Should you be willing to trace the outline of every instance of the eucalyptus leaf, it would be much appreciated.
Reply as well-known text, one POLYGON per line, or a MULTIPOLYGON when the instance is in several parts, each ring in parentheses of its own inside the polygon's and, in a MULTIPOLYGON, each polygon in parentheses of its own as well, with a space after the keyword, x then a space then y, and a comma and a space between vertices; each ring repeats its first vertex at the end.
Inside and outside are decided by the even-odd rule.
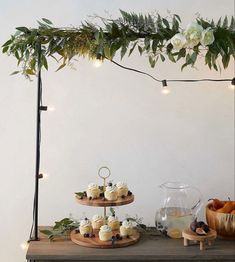
POLYGON ((30 33, 30 30, 26 27, 16 27, 17 30, 25 33, 30 33))
POLYGON ((48 230, 40 230, 40 232, 44 234, 49 236, 52 235, 52 231, 48 230))
POLYGON ((43 18, 42 19, 43 21, 48 24, 51 25, 53 24, 49 19, 43 18))
POLYGON ((10 74, 11 75, 15 75, 21 72, 22 71, 15 71, 10 74))
POLYGON ((57 69, 56 72, 60 70, 67 65, 65 64, 67 63, 65 63, 61 64, 57 69))

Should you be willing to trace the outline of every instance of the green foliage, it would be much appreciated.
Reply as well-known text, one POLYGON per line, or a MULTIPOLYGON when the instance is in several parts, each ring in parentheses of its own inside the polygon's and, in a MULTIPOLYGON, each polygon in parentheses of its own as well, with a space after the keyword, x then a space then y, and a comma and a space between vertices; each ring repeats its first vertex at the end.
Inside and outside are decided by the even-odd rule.
POLYGON ((126 219, 131 221, 135 223, 137 228, 140 230, 138 231, 147 231, 148 229, 148 227, 142 222, 143 220, 143 218, 139 218, 137 215, 134 217, 132 217, 128 215, 126 219))
POLYGON ((155 67, 159 58, 163 62, 167 58, 174 63, 184 60, 182 68, 190 65, 194 66, 199 55, 204 56, 206 65, 211 69, 218 70, 219 65, 218 61, 222 61, 223 68, 227 68, 232 57, 235 57, 235 21, 233 16, 230 20, 226 15, 224 19, 220 18, 218 22, 210 21, 198 17, 197 22, 205 29, 209 27, 213 30, 215 39, 213 43, 205 48, 199 44, 193 48, 183 48, 176 52, 169 40, 176 34, 180 32, 181 20, 179 16, 175 14, 168 18, 161 17, 159 14, 155 16, 131 13, 120 10, 121 16, 117 19, 111 19, 99 18, 103 22, 103 26, 98 26, 89 22, 85 22, 78 28, 73 27, 69 28, 58 28, 54 27, 51 21, 45 18, 38 22, 38 28, 29 28, 22 26, 16 28, 16 33, 9 38, 2 46, 2 52, 6 54, 15 56, 17 62, 17 66, 21 66, 20 70, 15 71, 11 74, 21 73, 27 77, 33 76, 37 74, 38 69, 43 69, 48 70, 48 58, 52 56, 59 64, 57 71, 71 64, 71 60, 77 56, 87 57, 94 60, 98 55, 102 59, 112 60, 118 52, 123 59, 126 55, 130 56, 137 49, 140 55, 145 54, 148 58, 151 67, 155 67))
POLYGON ((76 221, 70 218, 65 218, 59 221, 56 221, 55 224, 52 229, 50 229, 40 230, 40 232, 46 235, 50 240, 54 240, 55 238, 64 237, 68 237, 70 233, 73 229, 75 229, 79 227, 79 223, 76 221))

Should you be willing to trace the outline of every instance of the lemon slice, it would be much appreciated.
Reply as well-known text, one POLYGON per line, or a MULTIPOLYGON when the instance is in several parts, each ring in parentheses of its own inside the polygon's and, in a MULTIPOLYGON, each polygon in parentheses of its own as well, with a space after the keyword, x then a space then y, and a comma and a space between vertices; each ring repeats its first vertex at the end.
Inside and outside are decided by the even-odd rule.
POLYGON ((175 228, 171 228, 167 231, 167 235, 172 238, 181 238, 182 237, 182 233, 179 229, 175 228))

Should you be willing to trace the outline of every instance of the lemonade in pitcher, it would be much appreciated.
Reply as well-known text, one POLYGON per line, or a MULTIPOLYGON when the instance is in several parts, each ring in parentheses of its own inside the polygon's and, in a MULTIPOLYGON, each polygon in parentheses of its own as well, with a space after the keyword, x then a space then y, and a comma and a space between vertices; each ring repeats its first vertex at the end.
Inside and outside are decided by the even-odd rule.
POLYGON ((156 217, 155 222, 157 229, 161 232, 167 235, 172 238, 181 238, 182 236, 182 231, 186 228, 188 228, 193 219, 193 217, 192 213, 190 209, 183 210, 183 213, 181 208, 175 207, 170 207, 166 208, 162 208, 156 213, 156 217))
POLYGON ((155 221, 156 226, 159 231, 164 234, 172 238, 182 238, 182 232, 186 227, 187 229, 194 218, 197 214, 202 204, 200 191, 197 189, 181 183, 175 182, 169 182, 161 185, 160 188, 164 189, 165 194, 163 194, 164 198, 162 207, 156 212, 155 221))

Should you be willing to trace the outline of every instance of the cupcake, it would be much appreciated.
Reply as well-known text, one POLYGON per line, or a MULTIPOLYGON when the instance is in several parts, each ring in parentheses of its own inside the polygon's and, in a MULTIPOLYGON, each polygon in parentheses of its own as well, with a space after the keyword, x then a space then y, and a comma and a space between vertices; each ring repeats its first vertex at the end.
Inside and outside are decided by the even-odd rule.
POLYGON ((118 197, 124 197, 122 196, 126 197, 128 194, 128 189, 127 184, 122 182, 118 182, 116 185, 118 194, 118 197))
POLYGON ((118 219, 116 218, 118 217, 113 216, 109 216, 108 219, 108 226, 110 226, 113 231, 115 230, 119 230, 120 226, 120 223, 118 219))
POLYGON ((117 188, 116 186, 110 185, 111 186, 107 186, 105 191, 104 194, 105 198, 108 200, 117 200, 118 197, 117 188))
POLYGON ((98 215, 94 215, 92 218, 92 228, 95 230, 100 229, 100 227, 104 225, 104 220, 102 216, 98 215))
POLYGON ((99 185, 97 185, 93 183, 92 183, 88 185, 87 192, 87 198, 90 198, 95 199, 99 197, 100 195, 100 190, 98 186, 99 185))
POLYGON ((111 227, 108 226, 108 225, 104 225, 100 227, 99 235, 99 239, 102 241, 108 241, 112 239, 112 231, 111 227))
POLYGON ((124 237, 128 235, 130 235, 128 236, 132 235, 133 231, 133 224, 132 222, 128 220, 124 220, 122 223, 122 225, 120 227, 120 235, 124 237))
POLYGON ((80 223, 79 230, 81 235, 88 234, 92 233, 92 227, 91 223, 89 219, 85 218, 85 219, 80 221, 80 223))

